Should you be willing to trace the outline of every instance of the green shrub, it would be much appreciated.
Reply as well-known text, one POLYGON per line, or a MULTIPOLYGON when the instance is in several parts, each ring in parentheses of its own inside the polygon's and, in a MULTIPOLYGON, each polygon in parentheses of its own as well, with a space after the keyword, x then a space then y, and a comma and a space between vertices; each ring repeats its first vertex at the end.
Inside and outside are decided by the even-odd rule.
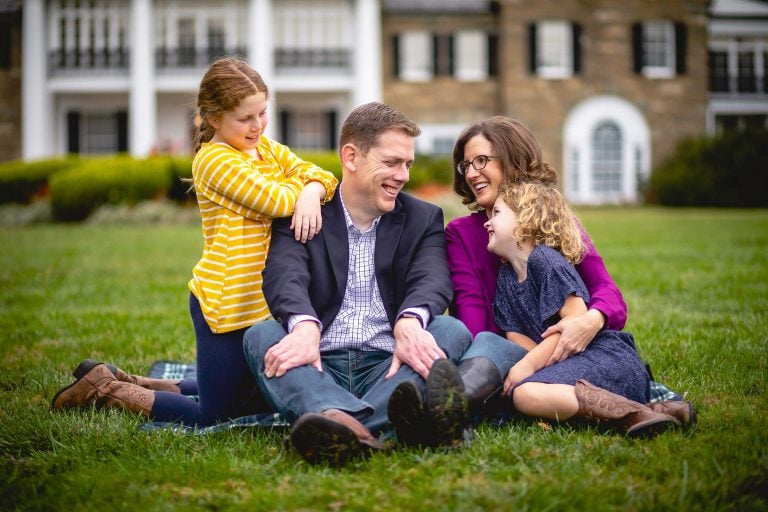
POLYGON ((341 169, 341 165, 338 152, 334 151, 319 151, 301 150, 296 152, 297 156, 306 161, 311 162, 319 167, 333 173, 340 181, 342 174, 341 169))
POLYGON ((82 165, 57 174, 50 180, 50 196, 54 219, 66 221, 75 221, 84 219, 97 207, 104 204, 134 204, 140 201, 156 198, 165 194, 170 186, 170 174, 167 159, 161 158, 152 158, 144 160, 138 160, 125 156, 82 160, 82 165))
POLYGON ((704 137, 688 139, 682 142, 673 154, 654 171, 651 177, 649 200, 665 205, 684 206, 755 207, 768 207, 768 130, 750 130, 739 132, 730 132, 714 137, 704 137))
POLYGON ((410 179, 408 183, 408 188, 416 188, 428 184, 450 184, 452 179, 452 163, 448 158, 425 155, 417 155, 415 163, 410 172, 410 179))
POLYGON ((192 166, 193 156, 175 156, 169 158, 168 163, 171 180, 167 194, 169 199, 179 203, 187 203, 195 200, 194 192, 190 190, 192 185, 188 180, 192 178, 192 166))
POLYGON ((58 158, 26 162, 22 161, 11 161, 0 164, 0 204, 11 203, 27 204, 36 196, 45 196, 47 192, 47 187, 50 177, 62 171, 79 164, 79 160, 75 158, 58 158))

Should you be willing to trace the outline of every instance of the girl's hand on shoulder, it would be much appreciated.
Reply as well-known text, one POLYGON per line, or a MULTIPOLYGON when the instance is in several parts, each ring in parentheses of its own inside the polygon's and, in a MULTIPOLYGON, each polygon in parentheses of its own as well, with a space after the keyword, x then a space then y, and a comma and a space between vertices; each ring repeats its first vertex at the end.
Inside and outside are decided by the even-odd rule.
POLYGON ((325 189, 321 183, 313 181, 306 184, 302 190, 296 202, 290 228, 294 231, 296 240, 305 243, 313 238, 320 230, 322 226, 321 202, 325 195, 325 189))

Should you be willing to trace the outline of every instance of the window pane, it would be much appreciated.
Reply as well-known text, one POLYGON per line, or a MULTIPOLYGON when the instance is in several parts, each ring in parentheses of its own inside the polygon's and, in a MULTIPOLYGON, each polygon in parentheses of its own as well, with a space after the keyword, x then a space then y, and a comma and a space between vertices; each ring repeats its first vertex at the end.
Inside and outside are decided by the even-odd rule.
POLYGON ((424 32, 406 32, 401 34, 400 55, 400 61, 402 64, 401 76, 403 80, 410 81, 426 81, 432 79, 432 39, 431 34, 424 32))
POLYGON ((671 22, 663 21, 643 23, 643 72, 648 76, 658 78, 672 77, 675 71, 674 53, 675 49, 674 44, 674 29, 671 22))
POLYGON ((570 23, 562 21, 548 21, 537 24, 537 73, 541 76, 555 78, 566 77, 572 75, 572 39, 570 23))
POLYGON ((483 81, 487 76, 487 71, 488 67, 487 60, 488 53, 487 42, 488 39, 487 34, 481 31, 463 31, 456 34, 456 78, 460 80, 475 81, 483 81))
POLYGON ((753 51, 740 51, 738 54, 738 75, 737 86, 739 92, 756 92, 757 88, 757 84, 754 61, 755 57, 753 51))
POLYGON ((196 44, 195 25, 195 20, 190 18, 178 19, 178 64, 184 66, 191 66, 195 64, 195 48, 196 44))
POLYGON ((329 138, 327 133, 328 123, 326 114, 319 112, 298 112, 294 114, 291 125, 294 131, 292 138, 291 145, 297 148, 306 149, 325 149, 329 138))
POLYGON ((207 40, 208 48, 208 55, 209 61, 211 61, 218 57, 226 55, 224 20, 222 19, 208 19, 208 26, 207 40))
POLYGON ((81 153, 86 154, 108 154, 118 152, 118 141, 117 118, 114 114, 106 113, 84 113, 82 117, 82 140, 81 153))
POLYGON ((647 66, 656 67, 667 67, 667 54, 666 49, 668 43, 666 37, 666 27, 660 23, 648 23, 645 27, 645 36, 644 47, 646 58, 645 62, 647 66))
POLYGON ((594 192, 601 193, 620 193, 622 189, 622 136, 619 128, 614 122, 604 122, 597 126, 593 135, 592 146, 592 187, 594 192))
POLYGON ((708 63, 709 65, 709 90, 712 92, 728 92, 728 62, 727 53, 723 51, 710 51, 708 63))

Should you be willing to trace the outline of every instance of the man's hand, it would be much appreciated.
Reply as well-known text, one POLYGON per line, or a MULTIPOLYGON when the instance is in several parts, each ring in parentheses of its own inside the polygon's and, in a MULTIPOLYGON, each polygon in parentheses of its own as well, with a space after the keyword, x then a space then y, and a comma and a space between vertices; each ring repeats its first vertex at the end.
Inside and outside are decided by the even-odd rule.
POLYGON ((309 364, 322 371, 319 347, 320 343, 320 328, 314 321, 304 321, 298 323, 291 333, 287 334, 282 340, 268 350, 265 356, 265 376, 269 378, 282 376, 290 369, 309 364))
POLYGON ((557 323, 551 326, 542 334, 542 338, 544 339, 553 334, 560 333, 561 335, 557 346, 548 360, 545 365, 545 367, 566 359, 576 353, 583 352, 605 323, 602 313, 596 310, 589 310, 581 315, 563 318, 557 323))
POLYGON ((306 184, 300 193, 295 205, 290 228, 295 234, 295 239, 303 243, 313 238, 320 230, 322 225, 321 202, 325 195, 325 189, 321 183, 313 181, 306 184))
POLYGON ((390 369, 385 378, 390 378, 404 364, 408 365, 426 380, 433 362, 437 359, 446 357, 445 353, 440 349, 431 333, 423 328, 419 319, 411 317, 402 317, 396 323, 393 331, 395 339, 395 351, 390 369))

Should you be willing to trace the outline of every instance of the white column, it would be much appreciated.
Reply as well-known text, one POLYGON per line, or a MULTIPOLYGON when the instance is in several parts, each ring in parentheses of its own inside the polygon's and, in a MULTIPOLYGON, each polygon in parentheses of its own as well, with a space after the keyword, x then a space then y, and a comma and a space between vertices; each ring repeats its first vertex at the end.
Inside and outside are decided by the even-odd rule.
POLYGON ((24 160, 40 159, 57 153, 54 136, 53 100, 47 89, 46 64, 46 48, 45 39, 46 29, 45 0, 25 0, 23 6, 22 51, 22 156, 24 160))
POLYGON ((272 27, 274 22, 272 4, 272 0, 249 0, 248 7, 248 17, 246 41, 248 60, 251 66, 259 72, 270 91, 267 113, 269 121, 265 135, 271 138, 275 137, 275 131, 277 91, 274 79, 274 56, 273 33, 272 27))
POLYGON ((130 67, 131 79, 129 105, 129 150, 132 155, 139 157, 147 156, 156 140, 156 100, 154 84, 154 66, 153 37, 151 29, 153 26, 150 0, 133 0, 130 13, 130 67))
POLYGON ((380 11, 380 6, 378 0, 356 0, 355 25, 357 29, 355 34, 354 57, 354 74, 355 78, 354 101, 353 107, 372 101, 381 101, 382 97, 380 11))

